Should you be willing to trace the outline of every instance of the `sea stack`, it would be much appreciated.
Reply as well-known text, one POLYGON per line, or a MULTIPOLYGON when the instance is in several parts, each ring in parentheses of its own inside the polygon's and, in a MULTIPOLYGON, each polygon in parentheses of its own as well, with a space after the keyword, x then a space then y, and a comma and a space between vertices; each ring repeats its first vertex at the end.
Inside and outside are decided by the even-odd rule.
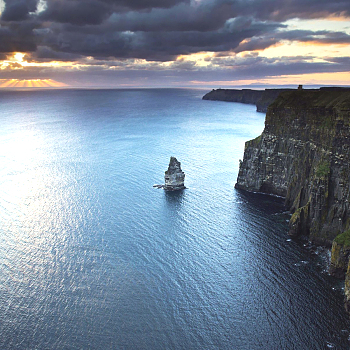
POLYGON ((182 170, 181 167, 181 163, 174 157, 170 157, 170 161, 169 166, 167 171, 165 171, 165 181, 164 190, 171 191, 179 190, 187 188, 184 185, 185 174, 182 170))

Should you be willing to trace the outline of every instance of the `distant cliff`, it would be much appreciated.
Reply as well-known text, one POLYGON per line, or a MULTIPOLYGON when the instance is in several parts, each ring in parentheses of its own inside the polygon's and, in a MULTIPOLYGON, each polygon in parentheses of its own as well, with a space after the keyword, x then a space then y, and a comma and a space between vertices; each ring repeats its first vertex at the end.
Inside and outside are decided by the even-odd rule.
POLYGON ((266 112, 268 107, 277 97, 280 93, 284 91, 288 91, 290 89, 270 89, 260 90, 244 89, 240 90, 236 89, 213 89, 212 91, 203 96, 203 100, 211 100, 232 102, 236 102, 248 104, 252 104, 256 105, 258 112, 266 112))
POLYGON ((298 90, 281 93, 268 109, 263 133, 256 139, 246 142, 243 160, 240 165, 236 188, 283 196, 286 204, 293 214, 290 220, 289 234, 296 236, 305 234, 313 242, 321 244, 332 245, 331 273, 338 276, 346 276, 345 294, 350 311, 350 207, 349 203, 350 181, 350 89, 323 88, 319 90, 298 90))

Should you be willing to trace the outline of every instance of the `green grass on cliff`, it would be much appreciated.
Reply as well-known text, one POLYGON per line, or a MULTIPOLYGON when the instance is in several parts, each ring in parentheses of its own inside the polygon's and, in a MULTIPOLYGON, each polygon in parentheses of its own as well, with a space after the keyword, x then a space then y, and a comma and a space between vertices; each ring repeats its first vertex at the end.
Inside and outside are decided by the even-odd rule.
POLYGON ((326 149, 332 147, 332 141, 337 133, 337 126, 344 125, 344 127, 350 126, 350 89, 342 89, 300 90, 295 90, 281 93, 277 98, 268 108, 265 123, 265 129, 277 136, 297 138, 305 142, 310 141, 317 144, 321 144, 326 149))
POLYGON ((326 178, 328 175, 330 171, 330 166, 329 162, 325 161, 324 161, 320 163, 319 164, 316 170, 316 176, 319 178, 326 178))
POLYGON ((246 144, 246 146, 251 147, 258 147, 259 143, 260 144, 262 136, 260 134, 259 136, 253 139, 248 141, 246 144))
POLYGON ((335 108, 339 110, 350 110, 350 89, 322 89, 320 90, 296 90, 289 92, 285 92, 281 93, 271 106, 276 107, 287 107, 297 109, 310 109, 319 107, 326 108, 335 108))
POLYGON ((334 240, 334 241, 340 245, 343 245, 345 247, 350 247, 350 229, 346 231, 345 231, 341 234, 338 235, 334 240))

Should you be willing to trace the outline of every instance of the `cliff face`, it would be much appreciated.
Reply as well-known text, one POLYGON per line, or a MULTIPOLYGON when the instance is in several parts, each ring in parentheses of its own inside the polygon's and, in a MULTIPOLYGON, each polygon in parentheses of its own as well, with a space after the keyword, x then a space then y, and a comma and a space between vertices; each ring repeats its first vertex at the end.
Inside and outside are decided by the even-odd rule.
MULTIPOLYGON (((304 90, 284 92, 269 106, 266 117, 265 128, 261 136, 246 143, 243 161, 240 165, 236 188, 283 196, 286 204, 293 214, 291 218, 289 235, 308 235, 311 241, 322 244, 331 244, 334 239, 331 272, 339 276, 344 275, 349 263, 350 248, 345 246, 345 238, 339 239, 340 234, 346 235, 350 227, 350 207, 349 203, 350 181, 350 89, 323 89, 319 90, 304 90)), ((350 264, 347 279, 350 288, 350 264)), ((350 300, 350 289, 347 292, 350 300)))
POLYGON ((203 96, 203 100, 212 100, 232 102, 236 102, 256 105, 258 112, 266 112, 268 107, 276 98, 280 93, 284 91, 288 91, 288 89, 270 89, 260 90, 244 89, 240 90, 236 89, 213 89, 212 91, 203 96))

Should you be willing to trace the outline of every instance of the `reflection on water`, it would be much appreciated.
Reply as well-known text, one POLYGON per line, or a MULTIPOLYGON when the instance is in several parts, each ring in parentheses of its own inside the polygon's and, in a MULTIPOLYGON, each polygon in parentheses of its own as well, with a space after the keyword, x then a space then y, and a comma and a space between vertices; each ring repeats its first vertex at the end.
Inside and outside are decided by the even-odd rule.
POLYGON ((284 212, 287 210, 284 206, 284 199, 280 197, 270 196, 260 193, 252 193, 242 190, 236 190, 237 198, 239 198, 241 204, 243 204, 242 210, 248 210, 254 207, 254 210, 258 210, 263 212, 267 214, 272 214, 278 212, 284 212))
POLYGON ((184 190, 170 191, 164 191, 166 202, 170 205, 177 207, 177 205, 181 205, 185 201, 186 189, 182 189, 184 190))

